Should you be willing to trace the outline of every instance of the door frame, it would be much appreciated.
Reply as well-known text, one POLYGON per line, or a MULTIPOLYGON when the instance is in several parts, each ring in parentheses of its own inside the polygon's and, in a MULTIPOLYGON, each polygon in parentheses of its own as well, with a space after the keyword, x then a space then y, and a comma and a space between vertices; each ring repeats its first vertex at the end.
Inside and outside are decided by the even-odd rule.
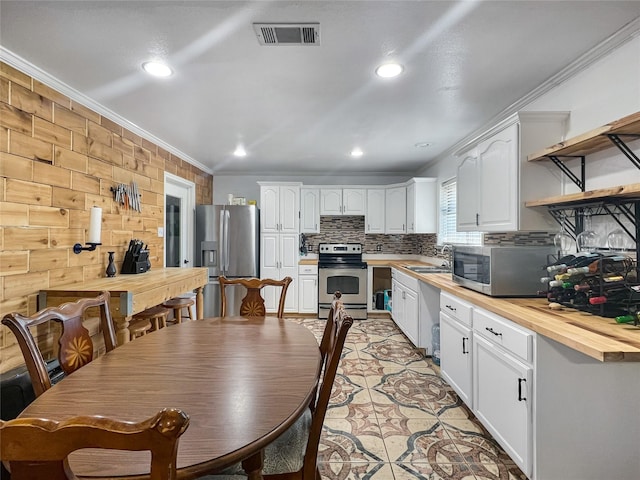
POLYGON ((167 205, 166 198, 168 194, 181 199, 184 207, 184 214, 181 218, 181 230, 186 234, 181 236, 181 248, 182 258, 189 260, 188 264, 181 263, 180 267, 189 267, 193 265, 193 240, 195 208, 196 200, 195 190, 196 188, 195 183, 165 171, 164 176, 164 201, 163 222, 165 234, 163 261, 163 266, 166 266, 166 253, 167 249, 166 240, 166 219, 167 205))

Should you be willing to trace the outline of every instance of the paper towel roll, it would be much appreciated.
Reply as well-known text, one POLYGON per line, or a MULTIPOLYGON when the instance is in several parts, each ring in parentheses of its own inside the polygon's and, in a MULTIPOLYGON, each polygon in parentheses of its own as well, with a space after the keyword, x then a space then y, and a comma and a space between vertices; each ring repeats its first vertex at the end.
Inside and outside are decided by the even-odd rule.
POLYGON ((93 206, 91 209, 90 218, 89 234, 88 243, 101 244, 101 224, 102 208, 93 206))

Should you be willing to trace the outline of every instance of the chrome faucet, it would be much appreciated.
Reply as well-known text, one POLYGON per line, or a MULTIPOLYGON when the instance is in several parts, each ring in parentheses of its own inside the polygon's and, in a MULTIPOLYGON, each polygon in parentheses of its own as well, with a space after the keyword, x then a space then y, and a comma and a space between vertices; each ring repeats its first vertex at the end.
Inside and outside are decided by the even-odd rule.
POLYGON ((441 249, 441 250, 440 254, 443 256, 447 255, 446 256, 443 262, 443 266, 448 269, 451 270, 452 266, 452 260, 453 246, 449 244, 444 244, 441 249))

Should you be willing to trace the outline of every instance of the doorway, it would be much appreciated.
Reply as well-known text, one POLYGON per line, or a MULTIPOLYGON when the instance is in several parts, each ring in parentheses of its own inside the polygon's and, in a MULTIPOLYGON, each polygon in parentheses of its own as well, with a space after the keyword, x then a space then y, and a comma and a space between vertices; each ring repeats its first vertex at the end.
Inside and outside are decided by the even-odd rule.
POLYGON ((164 229, 165 237, 165 256, 164 263, 165 267, 187 267, 192 265, 193 257, 193 243, 195 199, 195 184, 178 176, 165 172, 165 225, 164 229))

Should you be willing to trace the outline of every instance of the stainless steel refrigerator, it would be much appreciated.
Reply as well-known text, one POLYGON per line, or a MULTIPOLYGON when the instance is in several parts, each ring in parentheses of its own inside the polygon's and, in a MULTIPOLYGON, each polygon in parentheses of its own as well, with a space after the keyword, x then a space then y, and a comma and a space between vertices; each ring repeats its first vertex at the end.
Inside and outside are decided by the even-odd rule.
MULTIPOLYGON (((195 238, 196 266, 207 267, 209 271, 209 280, 203 291, 205 317, 220 315, 220 291, 219 276, 223 275, 228 278, 249 277, 259 277, 259 211, 255 205, 244 206, 234 205, 198 205, 196 209, 195 224, 195 238)), ((230 286, 226 290, 228 310, 228 314, 238 314, 240 303, 247 290, 240 286, 230 286)))

